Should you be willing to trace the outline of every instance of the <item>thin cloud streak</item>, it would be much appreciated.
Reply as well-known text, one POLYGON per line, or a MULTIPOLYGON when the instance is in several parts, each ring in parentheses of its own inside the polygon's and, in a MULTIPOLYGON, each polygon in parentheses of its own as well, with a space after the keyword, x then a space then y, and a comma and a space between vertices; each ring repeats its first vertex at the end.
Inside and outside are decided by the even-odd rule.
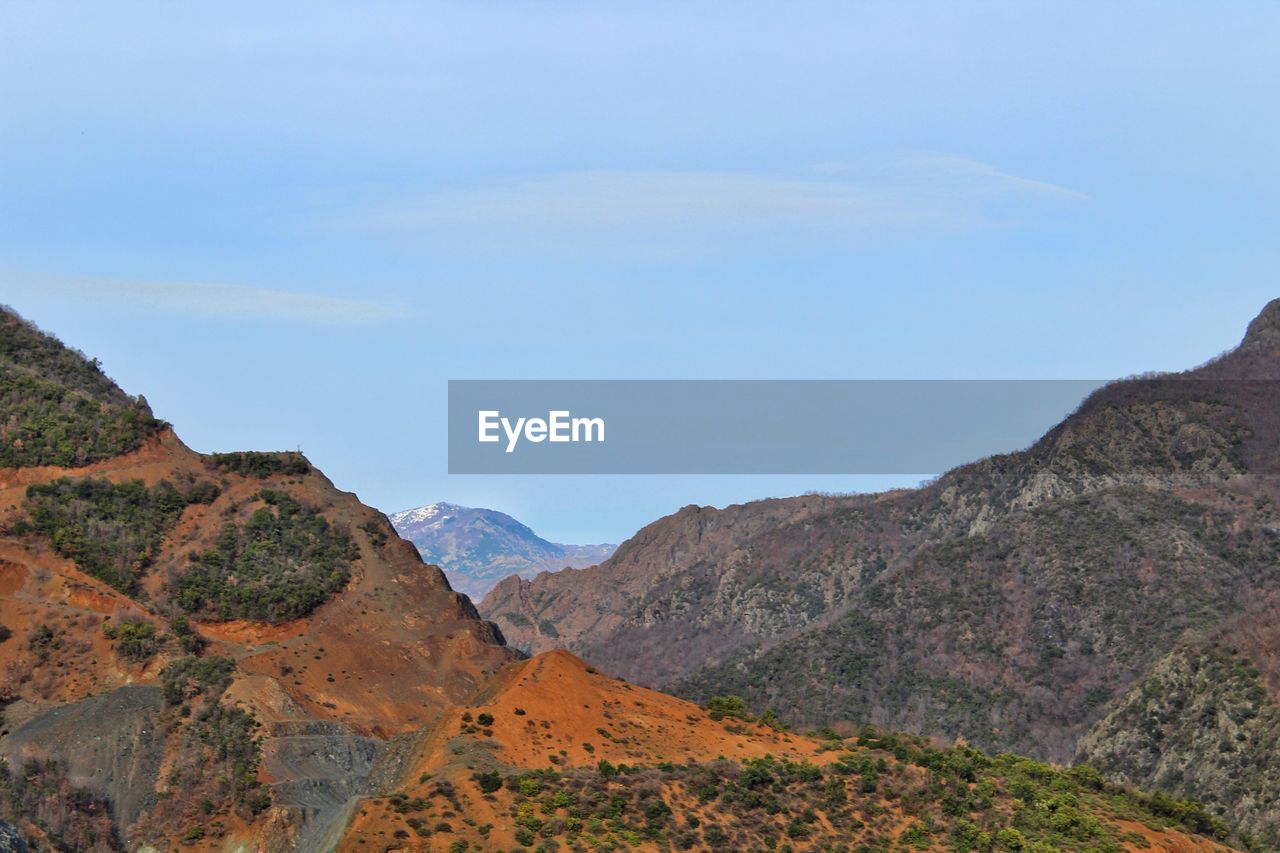
POLYGON ((0 288, 7 299, 10 294, 30 298, 54 298, 123 307, 133 311, 154 311, 209 318, 273 321, 326 326, 349 326, 373 324, 404 316, 404 312, 394 307, 372 301, 225 284, 133 281, 94 278, 64 277, 10 272, 0 275, 0 288))
POLYGON ((984 163, 952 155, 922 154, 869 165, 829 164, 789 174, 686 171, 589 171, 552 174, 491 185, 438 191, 413 197, 376 202, 335 217, 329 224, 345 230, 432 233, 509 228, 523 231, 590 230, 678 230, 813 227, 857 232, 875 229, 946 228, 984 225, 1001 205, 1040 201, 1070 202, 1087 198, 1073 190, 1007 173, 984 163))

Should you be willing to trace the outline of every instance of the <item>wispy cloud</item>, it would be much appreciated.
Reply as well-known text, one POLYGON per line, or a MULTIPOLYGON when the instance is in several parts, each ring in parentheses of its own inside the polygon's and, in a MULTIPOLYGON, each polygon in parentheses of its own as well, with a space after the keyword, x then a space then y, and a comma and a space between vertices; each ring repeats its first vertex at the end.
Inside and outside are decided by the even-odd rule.
POLYGON ((480 231, 538 235, 569 232, 581 234, 687 232, 741 233, 750 231, 852 233, 894 229, 950 229, 981 226, 1005 217, 1011 205, 1079 201, 1085 196, 1070 189, 1008 173, 990 165, 954 155, 919 154, 872 162, 829 164, 783 173, 684 171, 586 171, 537 176, 495 184, 456 188, 370 203, 335 216, 328 225, 355 230, 438 236, 480 231))
POLYGON ((226 284, 132 281, 100 278, 68 277, 4 271, 0 276, 0 301, 9 297, 54 298, 127 308, 132 311, 154 311, 193 316, 334 326, 362 325, 380 322, 404 315, 397 307, 366 300, 226 284))

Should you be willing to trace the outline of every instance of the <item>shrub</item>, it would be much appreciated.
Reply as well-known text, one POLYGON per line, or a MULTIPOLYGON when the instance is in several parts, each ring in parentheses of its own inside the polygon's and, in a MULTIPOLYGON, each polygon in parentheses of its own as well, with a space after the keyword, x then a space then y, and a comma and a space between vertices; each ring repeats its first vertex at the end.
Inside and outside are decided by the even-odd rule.
POLYGON ((706 708, 711 719, 719 721, 727 717, 745 720, 749 720, 750 716, 744 699, 735 695, 725 695, 711 698, 708 702, 706 708))
POLYGON ((183 614, 179 614, 171 618, 169 626, 177 640, 181 650, 188 655, 197 655, 205 643, 192 627, 187 616, 183 614))
MULTIPOLYGON (((64 764, 51 760, 29 759, 10 768, 10 763, 0 760, 0 819, 21 826, 25 823, 35 824, 42 832, 42 837, 58 844, 41 844, 33 849, 84 850, 123 850, 110 817, 109 804, 90 792, 71 784, 64 764)), ((20 843, 16 849, 28 849, 20 843)))
POLYGON ((206 457, 208 467, 221 471, 262 479, 275 475, 287 475, 302 476, 311 472, 312 468, 308 461, 298 452, 268 452, 244 451, 211 454, 206 457))
POLYGON ((163 669, 160 674, 165 700, 170 705, 180 704, 193 693, 209 697, 217 697, 230 684, 235 666, 233 658, 220 656, 202 657, 187 657, 176 660, 163 669))
POLYGON ((152 563, 168 531, 178 522, 185 506, 197 502, 208 503, 217 497, 217 489, 201 483, 184 494, 165 480, 148 489, 142 480, 132 480, 117 484, 105 479, 61 479, 49 483, 30 486, 27 490, 28 510, 33 528, 47 537, 56 552, 73 560, 79 569, 127 594, 136 594, 139 577, 152 563))
POLYGON ((503 782, 501 774, 496 771, 489 771, 473 773, 472 780, 476 781, 481 791, 486 794, 493 793, 501 789, 503 782))
POLYGON ((160 650, 161 642, 154 625, 141 619, 125 618, 116 623, 104 623, 103 629, 106 636, 115 642, 116 653, 127 660, 137 663, 148 661, 160 650))
POLYGON ((350 562, 359 556, 358 548, 349 536, 332 528, 324 517, 280 491, 261 491, 256 497, 267 504, 255 511, 244 525, 227 524, 213 548, 192 557, 191 567, 173 579, 168 591, 180 608, 210 619, 246 619, 276 623, 308 615, 347 583, 350 576, 350 562))

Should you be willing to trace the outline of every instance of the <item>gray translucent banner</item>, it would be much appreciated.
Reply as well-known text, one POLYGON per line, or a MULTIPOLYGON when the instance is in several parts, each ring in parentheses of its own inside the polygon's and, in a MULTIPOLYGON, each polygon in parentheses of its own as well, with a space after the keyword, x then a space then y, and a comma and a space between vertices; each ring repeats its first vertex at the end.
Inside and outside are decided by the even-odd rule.
POLYGON ((993 454, 1025 448, 1076 408, 1102 380, 454 380, 449 382, 449 470, 451 474, 931 474, 993 454))

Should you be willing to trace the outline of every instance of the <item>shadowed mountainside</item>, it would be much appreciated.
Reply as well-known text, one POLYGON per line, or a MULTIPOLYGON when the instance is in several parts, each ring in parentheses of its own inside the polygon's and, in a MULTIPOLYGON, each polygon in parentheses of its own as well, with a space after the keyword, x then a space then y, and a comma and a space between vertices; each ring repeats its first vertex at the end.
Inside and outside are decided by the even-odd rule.
MULTIPOLYGON (((968 740, 987 749, 1011 749, 1049 760, 1099 759, 1115 778, 1202 798, 1278 846, 1280 823, 1258 791, 1214 781, 1257 763, 1268 780, 1280 773, 1280 756, 1273 749, 1227 749, 1213 774, 1189 770, 1206 747, 1190 743, 1190 724, 1137 710, 1131 691, 1185 669, 1177 650, 1229 627, 1229 636, 1249 635, 1259 617, 1249 605, 1280 588, 1280 393, 1280 301, 1274 301, 1252 322, 1239 348, 1194 371, 1122 381, 1099 390, 1033 447, 961 467, 918 490, 875 495, 781 499, 717 509, 689 507, 647 526, 598 567, 500 582, 479 607, 516 646, 536 652, 561 645, 629 679, 696 699, 734 692, 801 725, 844 719, 968 740), (1156 745, 1181 757, 1178 768, 1129 754, 1128 743, 1149 753, 1156 745)), ((1274 647, 1245 647, 1241 687, 1261 716, 1274 713, 1277 687, 1248 673, 1274 666, 1274 647)), ((1232 724, 1205 716, 1214 744, 1237 736, 1232 724)), ((1184 701, 1218 709, 1220 700, 1197 695, 1184 701)), ((1208 689, 1205 678, 1186 688, 1208 689)))

